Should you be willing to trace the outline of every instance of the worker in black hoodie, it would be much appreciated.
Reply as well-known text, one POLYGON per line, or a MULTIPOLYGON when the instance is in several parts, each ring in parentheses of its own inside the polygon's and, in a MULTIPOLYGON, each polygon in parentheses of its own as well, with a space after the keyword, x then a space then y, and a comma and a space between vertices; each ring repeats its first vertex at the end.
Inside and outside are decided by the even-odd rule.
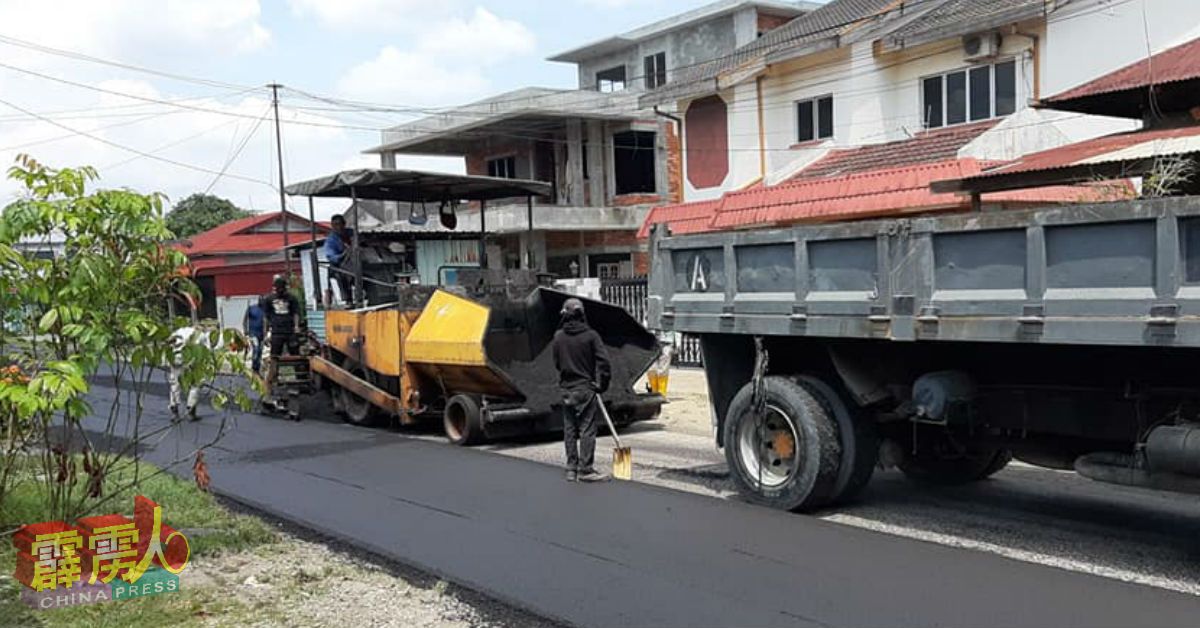
POLYGON ((561 313, 561 327, 555 334, 553 350, 555 365, 559 372, 559 385, 563 393, 563 415, 568 481, 595 481, 606 479, 593 468, 595 444, 597 403, 602 403, 599 395, 606 391, 610 380, 611 370, 605 346, 599 334, 588 325, 582 303, 579 299, 572 298, 565 300, 561 313))

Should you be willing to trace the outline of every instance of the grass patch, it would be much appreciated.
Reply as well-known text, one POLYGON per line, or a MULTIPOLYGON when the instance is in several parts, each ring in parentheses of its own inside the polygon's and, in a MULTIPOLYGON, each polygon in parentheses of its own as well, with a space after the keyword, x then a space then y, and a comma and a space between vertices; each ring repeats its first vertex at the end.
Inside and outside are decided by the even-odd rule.
MULTIPOLYGON (((179 592, 61 609, 35 611, 20 601, 20 590, 25 587, 13 578, 17 556, 10 537, 0 538, 0 626, 57 626, 91 628, 144 626, 148 628, 167 626, 197 626, 209 624, 206 618, 237 612, 240 603, 212 588, 188 588, 186 584, 187 569, 183 573, 186 582, 179 592)), ((134 496, 143 495, 163 506, 164 523, 187 534, 193 557, 218 554, 225 551, 240 551, 276 541, 279 537, 275 530, 257 518, 232 512, 220 505, 212 495, 199 490, 193 483, 159 471, 154 466, 143 463, 137 468, 138 486, 123 490, 101 505, 89 508, 81 517, 118 513, 133 519, 134 496)), ((10 493, 0 514, 0 531, 14 530, 18 525, 48 521, 42 483, 35 481, 30 468, 23 479, 10 493)), ((134 480, 135 469, 131 466, 108 477, 107 486, 122 486, 134 480)))

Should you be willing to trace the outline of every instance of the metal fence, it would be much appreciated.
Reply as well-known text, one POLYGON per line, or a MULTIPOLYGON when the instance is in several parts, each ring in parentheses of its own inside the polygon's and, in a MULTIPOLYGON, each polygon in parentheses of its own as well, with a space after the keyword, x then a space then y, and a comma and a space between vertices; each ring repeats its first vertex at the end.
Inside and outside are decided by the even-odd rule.
MULTIPOLYGON (((646 276, 624 279, 606 279, 601 282, 600 296, 603 301, 622 307, 641 323, 646 324, 648 285, 646 276)), ((671 363, 676 366, 693 366, 697 367, 702 365, 699 337, 691 334, 675 334, 675 349, 671 363)))

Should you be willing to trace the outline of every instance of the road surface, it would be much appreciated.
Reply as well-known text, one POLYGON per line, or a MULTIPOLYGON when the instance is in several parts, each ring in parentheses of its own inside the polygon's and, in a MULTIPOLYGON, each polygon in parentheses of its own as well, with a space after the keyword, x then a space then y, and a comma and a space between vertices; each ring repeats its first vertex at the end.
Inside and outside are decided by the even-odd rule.
MULTIPOLYGON (((828 515, 833 521, 778 512, 738 502, 643 483, 567 484, 557 467, 494 452, 458 448, 396 432, 355 428, 311 415, 301 424, 252 415, 233 414, 228 432, 207 455, 213 488, 229 497, 430 572, 541 615, 575 625, 716 626, 899 626, 922 625, 1034 626, 1195 625, 1200 597, 1000 556, 995 553, 912 539, 906 530, 877 531, 838 522, 837 517, 861 517, 905 496, 919 504, 908 512, 936 511, 938 499, 958 500, 958 509, 989 502, 973 491, 931 496, 885 478, 873 489, 875 504, 828 515)), ((160 463, 185 457, 198 444, 208 442, 219 427, 217 416, 174 429, 145 453, 160 463)), ((1078 526, 1107 526, 1147 514, 1084 494, 1072 504, 1080 517, 1058 520, 1061 535, 1078 526)), ((1004 496, 1007 478, 984 489, 1003 493, 992 511, 1001 529, 1024 516, 1045 527, 1044 505, 1004 496)), ((1135 525, 1133 535, 1148 530, 1165 539, 1177 524, 1195 525, 1196 519, 1167 509, 1150 513, 1151 525, 1135 525)), ((641 441, 693 442, 651 429, 635 436, 635 457, 669 459, 679 452, 651 452, 641 441)), ((704 464, 688 470, 697 480, 689 482, 720 494, 720 469, 704 464)), ((165 398, 150 397, 147 424, 165 423, 165 398)), ((652 471, 643 465, 638 475, 658 474, 688 484, 677 468, 652 471)), ((526 443, 519 446, 550 451, 555 443, 526 443)), ((113 392, 97 386, 97 400, 113 392)))

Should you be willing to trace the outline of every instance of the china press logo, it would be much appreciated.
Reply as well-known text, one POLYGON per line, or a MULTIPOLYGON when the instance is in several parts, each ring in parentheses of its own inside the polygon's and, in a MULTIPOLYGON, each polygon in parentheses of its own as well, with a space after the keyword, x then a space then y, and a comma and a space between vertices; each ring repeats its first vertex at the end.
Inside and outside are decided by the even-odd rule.
POLYGON ((35 609, 51 609, 172 592, 179 590, 179 575, 190 559, 190 548, 184 535, 162 523, 162 507, 141 495, 135 499, 134 521, 117 514, 78 519, 76 527, 59 521, 22 526, 14 535, 14 545, 18 550, 17 568, 14 577, 24 585, 21 592, 22 601, 35 609))

